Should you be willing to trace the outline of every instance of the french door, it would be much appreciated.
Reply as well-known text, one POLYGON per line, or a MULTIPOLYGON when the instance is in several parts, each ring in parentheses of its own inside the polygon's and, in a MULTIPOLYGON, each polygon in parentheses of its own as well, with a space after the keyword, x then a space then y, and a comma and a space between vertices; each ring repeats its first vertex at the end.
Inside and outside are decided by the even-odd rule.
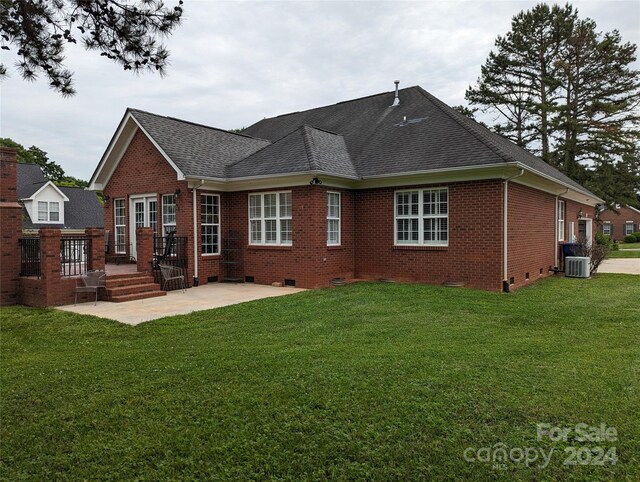
POLYGON ((154 236, 157 235, 157 194, 146 194, 144 195, 130 197, 130 211, 131 215, 130 226, 131 255, 137 259, 136 242, 136 228, 149 227, 153 228, 154 236))

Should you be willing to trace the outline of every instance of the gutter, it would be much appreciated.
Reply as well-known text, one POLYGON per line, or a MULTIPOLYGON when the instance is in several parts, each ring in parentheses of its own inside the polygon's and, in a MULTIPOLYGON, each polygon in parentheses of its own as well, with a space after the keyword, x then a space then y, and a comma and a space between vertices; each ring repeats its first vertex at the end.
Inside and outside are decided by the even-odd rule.
POLYGON ((520 172, 504 180, 503 199, 503 292, 508 293, 509 291, 509 280, 507 279, 508 273, 508 185, 509 181, 525 174, 524 168, 520 168, 520 172))

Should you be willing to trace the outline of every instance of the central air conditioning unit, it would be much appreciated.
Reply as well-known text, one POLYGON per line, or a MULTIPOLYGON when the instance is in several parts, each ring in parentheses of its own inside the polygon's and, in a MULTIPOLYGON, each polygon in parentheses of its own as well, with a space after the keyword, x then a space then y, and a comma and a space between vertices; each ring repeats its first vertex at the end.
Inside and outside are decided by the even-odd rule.
POLYGON ((590 257, 572 257, 570 256, 565 258, 565 277, 584 278, 589 278, 590 274, 590 257))

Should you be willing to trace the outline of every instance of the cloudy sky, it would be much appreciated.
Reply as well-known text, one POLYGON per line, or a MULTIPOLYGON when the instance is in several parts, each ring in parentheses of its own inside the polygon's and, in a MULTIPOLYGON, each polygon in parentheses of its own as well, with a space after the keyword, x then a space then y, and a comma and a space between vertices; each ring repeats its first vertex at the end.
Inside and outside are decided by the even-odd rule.
MULTIPOLYGON (((254 2, 204 1, 186 0, 184 22, 167 41, 171 54, 171 64, 165 79, 149 73, 137 77, 95 53, 72 45, 68 50, 67 65, 75 74, 76 96, 66 99, 49 89, 45 80, 27 84, 11 67, 14 59, 3 51, 2 62, 10 66, 11 77, 0 83, 0 137, 9 137, 25 146, 40 146, 71 175, 88 180, 128 106, 226 129, 251 125, 259 119, 392 90, 395 78, 404 86, 420 85, 450 105, 464 104, 464 90, 475 80, 496 36, 509 31, 511 16, 538 3, 530 1, 432 1, 340 2, 336 1, 254 2)), ((624 41, 640 44, 640 1, 573 1, 583 17, 592 17, 601 31, 620 30, 624 41)))

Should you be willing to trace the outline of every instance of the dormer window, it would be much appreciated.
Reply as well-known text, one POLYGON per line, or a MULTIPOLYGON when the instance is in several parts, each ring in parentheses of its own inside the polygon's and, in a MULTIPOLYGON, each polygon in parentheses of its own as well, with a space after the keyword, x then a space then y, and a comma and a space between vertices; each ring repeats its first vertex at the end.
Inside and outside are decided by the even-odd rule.
POLYGON ((60 218, 60 203, 56 202, 38 201, 38 222, 59 222, 60 218))

